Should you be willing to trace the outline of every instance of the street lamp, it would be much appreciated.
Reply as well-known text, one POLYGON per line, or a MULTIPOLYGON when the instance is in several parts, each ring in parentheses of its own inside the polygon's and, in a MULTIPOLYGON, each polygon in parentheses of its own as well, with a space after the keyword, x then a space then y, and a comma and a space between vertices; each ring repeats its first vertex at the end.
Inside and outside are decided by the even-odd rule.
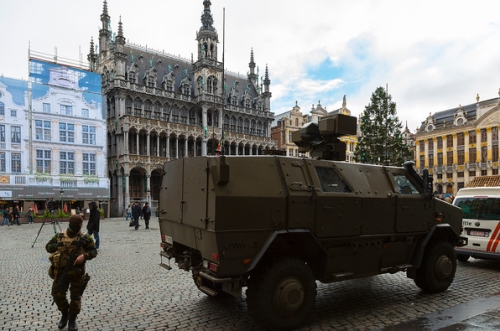
POLYGON ((60 191, 61 207, 60 206, 62 212, 63 209, 63 201, 64 195, 64 191, 61 187, 60 191))

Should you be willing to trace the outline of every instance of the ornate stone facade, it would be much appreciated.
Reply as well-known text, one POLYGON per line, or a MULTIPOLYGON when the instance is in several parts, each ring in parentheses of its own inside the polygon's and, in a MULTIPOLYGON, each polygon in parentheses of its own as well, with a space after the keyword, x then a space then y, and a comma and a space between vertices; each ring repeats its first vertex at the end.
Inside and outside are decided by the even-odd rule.
POLYGON ((416 166, 421 173, 424 168, 429 168, 429 173, 433 174, 435 191, 454 194, 461 188, 466 186, 469 181, 477 176, 498 174, 499 156, 499 149, 498 132, 500 125, 500 97, 481 102, 478 94, 475 103, 431 114, 422 123, 415 136, 416 144, 416 166))
POLYGON ((204 0, 204 10, 201 19, 202 25, 197 34, 197 59, 185 59, 126 42, 121 19, 116 36, 111 29, 107 4, 104 0, 99 37, 99 48, 95 48, 92 40, 88 57, 91 69, 102 74, 103 93, 106 97, 107 120, 108 164, 111 181, 112 215, 122 215, 129 203, 136 201, 150 201, 154 209, 158 197, 164 163, 175 158, 214 155, 220 150, 227 155, 258 155, 265 149, 276 149, 276 142, 272 139, 270 130, 273 117, 270 107, 271 98, 269 73, 267 66, 261 85, 252 49, 250 55, 249 74, 245 76, 225 71, 223 62, 218 59, 218 34, 214 26, 210 7, 212 1, 204 0))

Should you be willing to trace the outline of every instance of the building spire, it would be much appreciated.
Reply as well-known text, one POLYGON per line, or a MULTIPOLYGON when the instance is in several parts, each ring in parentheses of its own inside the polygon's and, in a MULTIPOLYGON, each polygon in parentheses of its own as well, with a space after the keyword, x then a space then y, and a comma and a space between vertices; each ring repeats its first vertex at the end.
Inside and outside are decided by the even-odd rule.
POLYGON ((257 75, 255 73, 255 69, 256 65, 254 61, 254 56, 253 47, 251 50, 251 54, 249 66, 250 70, 249 78, 255 83, 257 79, 257 75))
POLYGON ((211 7, 211 1, 209 0, 204 0, 203 5, 204 3, 204 11, 201 18, 202 26, 201 30, 215 30, 213 26, 213 18, 211 12, 210 5, 211 7))
POLYGON ((96 68, 97 55, 95 53, 95 48, 94 44, 93 37, 91 37, 90 47, 90 51, 87 57, 87 58, 89 62, 89 68, 91 72, 95 72, 96 68))
POLYGON ((107 2, 108 1, 104 0, 103 5, 103 11, 100 17, 101 17, 102 26, 101 30, 103 31, 107 31, 110 19, 110 15, 109 17, 108 12, 107 2))

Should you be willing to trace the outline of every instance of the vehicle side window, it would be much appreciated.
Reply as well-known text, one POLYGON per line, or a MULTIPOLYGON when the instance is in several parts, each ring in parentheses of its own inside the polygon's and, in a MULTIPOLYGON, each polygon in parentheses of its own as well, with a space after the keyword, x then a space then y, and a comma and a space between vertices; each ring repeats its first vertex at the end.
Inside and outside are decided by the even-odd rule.
POLYGON ((459 198, 454 204, 462 209, 463 213, 463 218, 471 219, 488 220, 500 220, 500 199, 496 198, 484 198, 472 197, 470 198, 459 198))
POLYGON ((398 193, 403 194, 419 194, 418 190, 417 190, 407 177, 403 175, 393 175, 393 177, 397 185, 398 189, 398 193))
POLYGON ((328 167, 315 167, 316 172, 321 185, 322 191, 325 192, 350 193, 353 191, 346 182, 342 178, 337 172, 334 168, 328 167))

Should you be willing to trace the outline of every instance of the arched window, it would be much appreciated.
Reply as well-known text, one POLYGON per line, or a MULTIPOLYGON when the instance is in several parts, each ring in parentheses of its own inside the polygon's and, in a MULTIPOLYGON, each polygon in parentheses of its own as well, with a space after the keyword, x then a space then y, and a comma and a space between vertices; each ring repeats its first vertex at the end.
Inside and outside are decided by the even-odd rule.
POLYGON ((134 107, 132 115, 135 116, 140 117, 142 112, 142 101, 138 98, 137 97, 134 101, 134 107))
POLYGON ((257 132, 256 130, 257 135, 261 136, 262 134, 262 123, 263 122, 259 121, 257 123, 257 132))
POLYGON ((234 116, 231 117, 230 129, 231 131, 235 131, 236 129, 236 117, 234 116))
POLYGON ((249 125, 250 121, 249 123, 249 119, 245 119, 244 122, 244 132, 245 134, 249 134, 249 129, 250 131, 249 125))
POLYGON ((238 133, 242 133, 243 131, 243 120, 240 116, 240 118, 238 118, 238 122, 237 131, 238 133))
POLYGON ((187 109, 183 107, 180 113, 180 123, 185 124, 187 124, 188 115, 188 111, 187 109))

